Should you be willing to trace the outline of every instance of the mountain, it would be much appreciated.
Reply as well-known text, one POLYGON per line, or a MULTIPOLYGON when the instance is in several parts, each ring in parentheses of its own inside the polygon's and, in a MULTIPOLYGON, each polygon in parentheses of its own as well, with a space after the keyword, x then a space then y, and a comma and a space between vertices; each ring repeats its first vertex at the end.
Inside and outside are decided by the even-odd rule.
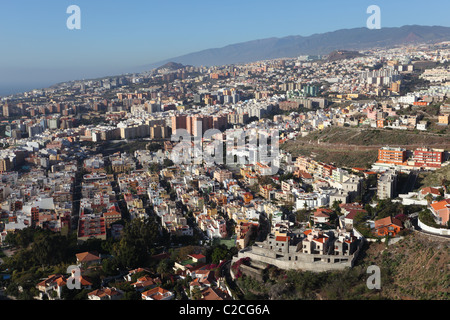
POLYGON ((290 58, 302 55, 326 55, 333 51, 340 50, 363 50, 378 47, 389 47, 404 44, 424 43, 450 40, 450 27, 409 25, 408 26, 376 29, 361 28, 345 29, 308 36, 289 36, 281 38, 269 38, 233 44, 220 48, 208 49, 184 55, 148 65, 143 67, 144 70, 154 69, 168 62, 173 62, 196 66, 207 66, 245 63, 262 60, 281 58, 290 58))

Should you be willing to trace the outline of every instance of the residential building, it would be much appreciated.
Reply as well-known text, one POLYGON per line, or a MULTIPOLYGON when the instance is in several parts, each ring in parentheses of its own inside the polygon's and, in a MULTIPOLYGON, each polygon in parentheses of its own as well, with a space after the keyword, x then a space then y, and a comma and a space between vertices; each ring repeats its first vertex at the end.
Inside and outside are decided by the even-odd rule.
POLYGON ((447 226, 450 218, 450 199, 443 199, 445 200, 432 202, 429 206, 430 210, 434 216, 436 223, 445 226, 447 226))
POLYGON ((418 167, 422 167, 429 168, 427 167, 436 168, 440 168, 444 160, 444 149, 421 148, 417 148, 414 152, 413 158, 414 166, 418 167))
POLYGON ((123 295, 123 293, 119 290, 115 288, 101 288, 88 293, 88 299, 91 300, 118 300, 122 299, 123 295))
POLYGON ((143 292, 141 293, 142 300, 171 300, 175 297, 174 293, 168 290, 164 289, 160 287, 157 287, 143 292))
POLYGON ((398 178, 396 173, 393 171, 386 171, 380 175, 377 181, 377 195, 378 199, 382 200, 385 199, 393 198, 396 196, 397 192, 397 182, 398 178))
POLYGON ((389 216, 384 218, 376 220, 375 221, 374 232, 376 236, 380 237, 387 236, 394 237, 403 229, 403 225, 401 221, 399 219, 389 216))
POLYGON ((406 150, 402 148, 382 147, 384 148, 379 149, 378 154, 378 160, 377 162, 381 163, 392 164, 396 164, 400 165, 404 163, 406 160, 406 150))

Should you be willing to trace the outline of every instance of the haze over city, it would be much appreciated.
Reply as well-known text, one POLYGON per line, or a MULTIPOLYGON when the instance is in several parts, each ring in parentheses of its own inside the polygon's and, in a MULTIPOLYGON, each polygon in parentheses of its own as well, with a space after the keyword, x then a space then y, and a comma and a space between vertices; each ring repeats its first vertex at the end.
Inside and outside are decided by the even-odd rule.
MULTIPOLYGON (((368 16, 366 10, 374 1, 321 1, 320 5, 313 1, 230 1, 225 4, 213 1, 90 1, 33 1, 29 0, 15 1, 5 0, 0 3, 0 39, 2 46, 0 53, 0 94, 4 95, 47 86, 63 81, 83 79, 141 71, 143 66, 173 57, 210 48, 219 48, 231 44, 259 39, 297 35, 305 36, 348 28, 365 27, 368 16), (65 22, 69 16, 66 12, 67 6, 77 4, 81 10, 81 30, 68 30, 65 22)), ((397 27, 410 24, 450 26, 447 14, 450 4, 442 1, 383 1, 375 3, 381 8, 382 27, 397 27)))

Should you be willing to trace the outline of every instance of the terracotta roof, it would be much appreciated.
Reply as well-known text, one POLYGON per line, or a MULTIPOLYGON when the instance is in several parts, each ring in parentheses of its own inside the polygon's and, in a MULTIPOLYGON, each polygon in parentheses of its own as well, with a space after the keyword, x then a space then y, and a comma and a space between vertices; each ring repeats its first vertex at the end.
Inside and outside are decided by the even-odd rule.
POLYGON ((352 209, 348 211, 350 212, 345 216, 345 219, 353 220, 359 212, 363 212, 361 210, 357 210, 352 209))
POLYGON ((326 239, 325 237, 321 236, 322 237, 314 238, 312 240, 317 242, 324 243, 326 239))
POLYGON ((318 208, 314 213, 314 217, 328 217, 331 215, 329 214, 333 212, 331 209, 322 208, 318 208))
POLYGON ((48 278, 38 283, 37 286, 49 286, 53 283, 55 283, 59 286, 62 286, 66 284, 66 282, 63 275, 59 274, 54 274, 56 275, 52 275, 48 276, 48 278))
POLYGON ((312 179, 313 177, 312 175, 307 172, 300 170, 300 172, 299 172, 301 177, 305 179, 312 179))
POLYGON ((113 288, 106 288, 102 289, 98 289, 88 293, 88 296, 96 296, 100 297, 111 296, 120 295, 120 292, 113 288))
POLYGON ((151 289, 142 293, 143 296, 150 297, 155 300, 160 300, 165 297, 163 296, 166 294, 172 293, 168 290, 164 289, 160 287, 156 287, 156 288, 151 289))
POLYGON ((190 286, 198 286, 196 285, 200 286, 200 283, 198 278, 193 278, 195 279, 190 282, 190 286))
POLYGON ((384 218, 376 220, 375 221, 375 228, 379 228, 384 226, 388 226, 392 224, 402 227, 402 222, 398 219, 397 219, 389 216, 384 218))
POLYGON ((439 196, 440 194, 440 193, 439 189, 430 187, 426 187, 422 189, 421 188, 420 192, 422 195, 426 195, 430 193, 430 194, 439 196))
POLYGON ((226 293, 219 289, 215 288, 208 288, 202 291, 202 296, 201 300, 230 300, 226 293))
POLYGON ((139 278, 136 282, 131 284, 132 285, 139 288, 149 287, 150 286, 160 284, 161 282, 158 278, 154 279, 149 276, 142 276, 144 277, 139 278))
POLYGON ((443 209, 450 208, 450 199, 444 199, 444 200, 436 202, 431 203, 430 206, 436 211, 442 210, 443 209))
POLYGON ((205 256, 201 254, 191 254, 190 256, 196 259, 201 259, 205 258, 205 256))
POLYGON ((291 238, 288 236, 277 236, 275 240, 278 241, 285 242, 289 240, 291 238))
POLYGON ((93 253, 89 252, 84 252, 82 253, 76 254, 76 257, 78 261, 83 263, 84 262, 88 262, 98 260, 100 260, 100 257, 97 255, 93 253))

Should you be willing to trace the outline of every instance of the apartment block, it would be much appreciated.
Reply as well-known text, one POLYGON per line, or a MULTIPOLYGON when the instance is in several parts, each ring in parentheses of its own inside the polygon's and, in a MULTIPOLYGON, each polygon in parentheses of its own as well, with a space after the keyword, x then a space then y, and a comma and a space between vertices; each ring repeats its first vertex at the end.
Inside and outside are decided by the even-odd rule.
POLYGON ((377 188, 377 195, 380 200, 385 199, 393 198, 396 196, 397 180, 397 174, 393 171, 387 171, 380 175, 378 179, 377 188))
POLYGON ((402 148, 385 147, 378 150, 378 161, 376 161, 380 163, 393 164, 403 164, 406 160, 406 150, 402 148))
POLYGON ((414 166, 421 167, 440 167, 444 160, 444 151, 445 150, 441 149, 419 148, 415 150, 414 151, 413 157, 414 161, 414 166))

